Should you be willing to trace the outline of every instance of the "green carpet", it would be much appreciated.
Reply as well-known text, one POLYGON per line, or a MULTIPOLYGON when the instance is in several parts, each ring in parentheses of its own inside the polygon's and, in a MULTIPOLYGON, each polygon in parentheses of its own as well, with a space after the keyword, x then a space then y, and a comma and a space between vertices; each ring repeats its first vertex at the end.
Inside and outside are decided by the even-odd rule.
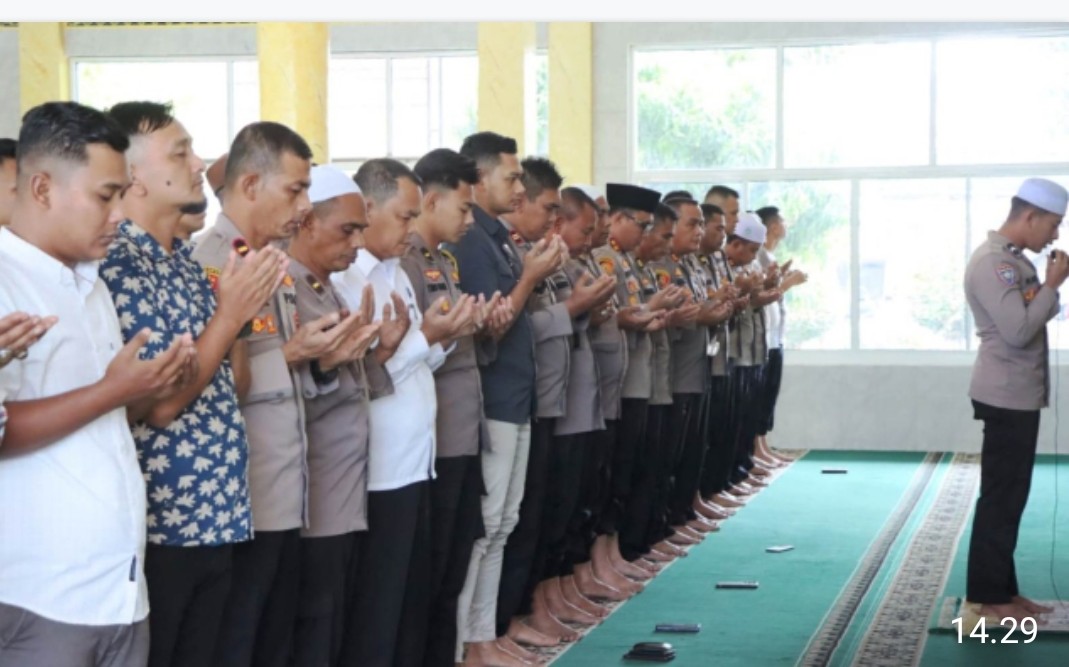
POLYGON ((742 666, 793 665, 909 485, 925 454, 918 453, 811 452, 762 492, 716 533, 656 578, 644 592, 626 604, 553 664, 565 667, 615 665, 630 646, 638 641, 668 641, 677 648, 676 666, 742 666), (662 635, 652 632, 657 622, 702 623, 702 632, 696 635, 662 635), (715 590, 717 580, 760 580, 759 590, 715 590), (796 550, 781 554, 765 554, 764 547, 792 543, 796 550), (822 475, 824 467, 848 467, 847 475, 822 475))
MULTIPOLYGON (((1055 469, 1053 456, 1041 456, 1037 461, 1029 503, 1022 521, 1016 557, 1018 579, 1022 592, 1033 599, 1057 599, 1051 575, 1052 551, 1052 535, 1055 539, 1054 564, 1054 580, 1063 600, 1069 599, 1069 492, 1069 467, 1063 462, 1058 468, 1058 485, 1062 492, 1057 504, 1058 513, 1055 521, 1055 469)), ((1061 667, 1069 664, 1069 635, 1041 635, 1032 644, 979 644, 974 640, 958 644, 956 634, 931 633, 928 638, 920 665, 924 667, 941 667, 959 665, 974 667, 1004 667, 1008 666, 1061 667)), ((943 595, 963 596, 965 592, 968 547, 971 531, 968 527, 962 537, 947 584, 943 595)))

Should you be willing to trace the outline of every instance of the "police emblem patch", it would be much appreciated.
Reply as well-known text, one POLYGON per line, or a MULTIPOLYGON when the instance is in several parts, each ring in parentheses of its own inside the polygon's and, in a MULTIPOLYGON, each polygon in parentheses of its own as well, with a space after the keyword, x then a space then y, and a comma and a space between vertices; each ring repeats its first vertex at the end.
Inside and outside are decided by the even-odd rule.
POLYGON ((1012 286, 1016 284, 1017 280, 1017 275, 1015 267, 1011 264, 1006 262, 1001 262, 996 269, 996 273, 1000 282, 1007 286, 1012 286))

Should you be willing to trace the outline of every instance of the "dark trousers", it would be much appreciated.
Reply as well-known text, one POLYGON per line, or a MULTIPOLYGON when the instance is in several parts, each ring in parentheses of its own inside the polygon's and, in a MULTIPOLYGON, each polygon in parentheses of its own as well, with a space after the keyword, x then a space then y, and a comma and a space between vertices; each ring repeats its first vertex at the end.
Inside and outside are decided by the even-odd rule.
POLYGON ((761 394, 762 367, 758 366, 733 368, 732 382, 734 387, 732 406, 732 423, 731 428, 733 433, 735 456, 731 482, 737 483, 745 479, 754 465, 752 458, 755 438, 762 409, 761 394))
POLYGON ((724 490, 729 486, 731 473, 735 457, 735 440, 731 432, 732 385, 730 375, 711 377, 708 408, 706 456, 702 471, 700 490, 702 497, 707 499, 724 490))
POLYGON ((547 477, 552 436, 555 420, 551 418, 538 418, 532 422, 530 444, 523 499, 520 506, 518 523, 507 541, 503 556, 502 572, 499 586, 496 619, 498 636, 504 635, 513 616, 530 614, 534 588, 540 580, 535 573, 536 567, 540 573, 545 556, 545 545, 541 540, 545 496, 549 481, 547 477))
POLYGON ((992 604, 1006 604, 1019 593, 1014 561, 1020 523, 1028 498, 1035 459, 1040 419, 1039 410, 1023 411, 1000 408, 974 401, 974 418, 984 422, 981 462, 980 492, 975 511, 969 553, 967 575, 967 598, 973 602, 992 604))
POLYGON ((672 423, 672 439, 676 456, 671 475, 672 484, 667 507, 670 524, 674 526, 681 525, 696 517, 693 507, 694 498, 698 491, 705 451, 707 447, 706 428, 706 416, 707 393, 701 394, 673 394, 672 423))
POLYGON ((565 547, 564 575, 573 574, 575 565, 590 562, 594 542, 599 534, 607 534, 610 530, 600 530, 602 518, 601 513, 609 495, 611 479, 609 465, 609 455, 611 451, 611 440, 615 435, 616 421, 606 421, 609 428, 581 434, 583 440, 581 474, 577 501, 568 524, 565 547))
POLYGON ((671 488, 674 456, 671 437, 673 430, 672 419, 673 405, 650 406, 649 422, 647 428, 647 446, 651 454, 651 470, 655 476, 653 494, 650 505, 649 523, 647 524, 645 542, 648 547, 661 541, 674 532, 669 526, 667 506, 671 488))
POLYGON ((423 663, 426 667, 451 667, 455 662, 458 599, 464 585, 474 542, 485 535, 481 507, 481 497, 484 492, 480 456, 474 455, 436 459, 436 479, 431 482, 431 547, 429 611, 426 651, 423 663))
POLYGON ((224 608, 230 589, 233 545, 188 547, 151 545, 146 546, 145 571, 151 611, 149 657, 149 667, 200 667, 211 664, 224 608))
POLYGON ((615 457, 618 439, 619 420, 605 420, 605 429, 592 433, 589 440, 592 487, 589 491, 590 529, 594 536, 615 533, 622 504, 614 501, 614 479, 615 457))
POLYGON ((568 554, 568 534, 577 530, 575 514, 581 496, 583 471, 587 434, 552 436, 548 470, 548 483, 543 511, 542 533, 541 538, 545 545, 545 558, 540 572, 533 573, 540 581, 571 574, 571 564, 568 554))
POLYGON ((356 568, 356 590, 353 610, 342 649, 340 664, 355 667, 421 666, 426 642, 430 573, 430 481, 421 481, 397 489, 368 492, 368 537, 366 547, 356 568))
POLYGON ((147 618, 132 624, 112 625, 77 625, 58 622, 35 614, 29 610, 0 602, 0 667, 142 667, 148 661, 149 645, 149 622, 147 618))
POLYGON ((225 607, 215 650, 215 664, 219 667, 274 666, 285 665, 290 655, 300 579, 300 538, 298 529, 282 531, 257 531, 253 540, 233 546, 231 586, 225 607))
POLYGON ((783 366, 783 347, 769 349, 769 357, 763 373, 762 414, 758 422, 757 435, 762 436, 766 435, 773 430, 775 409, 781 387, 783 366))
POLYGON ((611 490, 607 506, 603 511, 603 523, 608 520, 613 521, 611 532, 620 533, 628 520, 628 513, 631 509, 631 499, 638 486, 640 477, 638 469, 643 455, 643 445, 648 417, 648 400, 624 398, 621 403, 621 418, 616 422, 615 437, 611 457, 611 490))
POLYGON ((367 530, 334 536, 301 538, 300 592, 294 633, 292 665, 299 667, 331 667, 337 663, 345 634, 354 591, 353 570, 354 564, 359 559, 368 535, 367 530))

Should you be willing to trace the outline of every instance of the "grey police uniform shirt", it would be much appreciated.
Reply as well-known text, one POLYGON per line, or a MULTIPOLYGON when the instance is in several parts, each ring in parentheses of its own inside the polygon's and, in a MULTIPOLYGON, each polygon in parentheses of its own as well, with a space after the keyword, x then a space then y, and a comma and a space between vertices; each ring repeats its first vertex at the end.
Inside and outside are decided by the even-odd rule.
MULTIPOLYGON (((649 404, 663 406, 672 404, 672 377, 671 348, 668 329, 663 328, 648 334, 651 342, 651 386, 649 404)), ((658 268, 659 262, 648 263, 636 258, 635 265, 640 276, 643 303, 647 302, 659 291, 673 284, 670 271, 664 267, 658 268)))
MULTIPOLYGON (((525 305, 530 319, 535 346, 536 386, 536 418, 556 418, 564 415, 566 407, 566 388, 569 372, 573 326, 564 301, 571 295, 571 285, 563 271, 557 271, 539 284, 532 292, 525 305)), ((521 263, 532 246, 506 224, 511 241, 519 254, 521 263)))
MULTIPOLYGON (((708 328, 693 322, 681 327, 669 327, 668 338, 671 348, 671 388, 673 394, 703 394, 708 384, 709 371, 707 360, 708 328)), ((696 273, 693 266, 684 263, 685 258, 670 256, 655 264, 655 271, 663 270, 669 273, 671 282, 685 288, 692 296, 696 302, 704 302, 707 298, 700 273, 696 273)))
MULTIPOLYGON (((755 309, 748 306, 734 315, 734 327, 732 333, 730 351, 729 355, 735 367, 751 367, 764 362, 758 362, 755 348, 757 331, 755 323, 755 309)), ((750 265, 740 267, 736 266, 731 267, 733 278, 748 274, 751 269, 750 265)))
MULTIPOLYGON (((652 373, 652 343, 649 333, 642 331, 621 330, 626 344, 626 361, 620 391, 621 398, 647 400, 651 397, 652 373)), ((633 258, 629 253, 621 251, 611 239, 608 244, 595 249, 592 253, 595 262, 605 274, 614 275, 617 281, 615 298, 619 308, 638 306, 643 304, 640 273, 633 258)))
MULTIPOLYGON (((282 531, 308 526, 308 477, 304 406, 301 388, 303 383, 312 381, 306 370, 303 380, 300 372, 287 366, 282 347, 299 326, 293 278, 288 276, 252 321, 252 333, 246 338, 251 378, 249 389, 241 404, 246 423, 249 446, 249 479, 254 529, 260 531, 282 531)), ((240 232, 231 220, 221 213, 214 226, 202 235, 191 257, 203 266, 210 281, 215 285, 228 261, 235 240, 241 238, 240 232)))
MULTIPOLYGON (((565 414, 557 419, 554 426, 554 435, 571 435, 603 430, 605 426, 599 389, 600 383, 589 333, 590 313, 586 312, 575 317, 572 322, 574 332, 571 338, 569 373, 566 389, 566 401, 565 414)), ((588 269, 578 259, 569 259, 566 264, 564 270, 570 283, 575 284, 588 269)))
POLYGON ((1004 236, 992 231, 985 242, 973 253, 965 272, 964 289, 980 341, 968 395, 974 400, 1000 408, 1031 411, 1046 407, 1049 399, 1049 362, 1046 323, 1058 314, 1060 308, 1058 292, 1041 283, 1034 267, 1027 257, 1004 236))
MULTIPOLYGON (((621 306, 618 294, 614 294, 611 300, 611 315, 598 325, 591 324, 588 331, 598 373, 602 415, 607 420, 616 420, 620 418, 622 384, 628 361, 628 349, 623 329, 619 329, 616 312, 621 306)), ((578 258, 585 269, 595 278, 608 275, 589 253, 578 258)))
MULTIPOLYGON (((754 365, 761 366, 767 363, 768 357, 768 340, 766 306, 751 308, 754 327, 754 335, 753 346, 751 351, 754 365)), ((764 275, 764 268, 756 258, 748 267, 751 273, 762 276, 764 275)))
MULTIPOLYGON (((436 424, 437 441, 436 458, 447 458, 479 454, 481 444, 489 441, 483 409, 483 397, 477 359, 477 346, 474 336, 468 335, 457 339, 453 350, 442 365, 434 371, 435 388, 438 405, 436 424)), ((462 294, 459 287, 460 275, 455 259, 445 251, 429 247, 419 234, 412 232, 409 236, 410 247, 399 263, 412 284, 420 310, 424 313, 439 297, 446 297, 451 307, 462 294)))
MULTIPOLYGON (((710 328, 710 336, 715 353, 711 357, 710 367, 712 376, 721 377, 728 375, 730 368, 728 360, 729 329, 728 322, 726 321, 710 328)), ((702 267, 707 295, 711 298, 712 294, 721 287, 723 283, 718 265, 718 259, 715 253, 710 255, 702 254, 697 257, 702 267)))
MULTIPOLYGON (((301 531, 301 537, 328 537, 367 529, 367 497, 369 438, 369 401, 393 391, 388 372, 369 355, 365 359, 337 367, 337 381, 322 385, 303 381, 302 388, 307 424, 309 488, 309 526, 301 531)), ((299 319, 307 322, 347 308, 345 301, 335 290, 329 279, 322 281, 300 262, 290 257, 289 274, 294 279, 299 319)), ((300 373, 311 372, 310 363, 301 365, 300 373)))

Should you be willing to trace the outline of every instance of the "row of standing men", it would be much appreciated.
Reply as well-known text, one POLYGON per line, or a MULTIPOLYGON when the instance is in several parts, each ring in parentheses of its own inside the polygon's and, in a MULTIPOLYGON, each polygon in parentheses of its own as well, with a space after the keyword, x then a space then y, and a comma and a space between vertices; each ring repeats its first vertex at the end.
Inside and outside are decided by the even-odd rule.
POLYGON ((600 602, 625 599, 745 502, 780 461, 766 443, 782 366, 782 293, 806 280, 770 256, 783 224, 774 208, 739 216, 737 192, 717 185, 701 205, 685 192, 661 193, 634 185, 569 186, 546 158, 519 159, 515 141, 487 131, 467 137, 460 151, 435 149, 411 168, 390 159, 369 160, 352 179, 332 166, 313 166, 307 143, 286 126, 264 122, 245 127, 208 174, 223 210, 213 227, 188 240, 204 210, 203 162, 168 105, 132 101, 102 112, 72 103, 42 104, 23 118, 10 223, 0 234, 1 391, 8 416, 0 458, 0 532, 9 548, 0 559, 0 665, 108 664, 525 665, 542 660, 528 648, 569 642, 608 613, 600 602))

